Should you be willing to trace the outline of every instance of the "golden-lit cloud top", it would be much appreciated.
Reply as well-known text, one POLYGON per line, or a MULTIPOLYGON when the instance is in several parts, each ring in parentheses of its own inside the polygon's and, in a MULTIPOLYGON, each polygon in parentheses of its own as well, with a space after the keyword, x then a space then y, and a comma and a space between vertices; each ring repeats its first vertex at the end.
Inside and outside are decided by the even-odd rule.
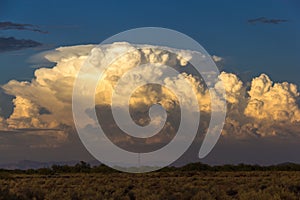
MULTIPOLYGON (((67 127, 74 127, 72 115, 72 94, 74 81, 80 68, 91 52, 97 55, 99 47, 92 45, 81 45, 83 46, 62 47, 41 55, 50 61, 56 63, 53 68, 40 68, 35 71, 35 76, 30 82, 13 80, 2 86, 6 93, 15 97, 13 101, 13 111, 9 117, 0 116, 0 130, 9 130, 29 128, 33 129, 63 129, 67 127)), ((249 87, 244 83, 234 73, 221 72, 218 78, 219 80, 214 87, 217 92, 222 83, 226 92, 226 100, 228 104, 228 111, 222 136, 245 138, 255 136, 282 136, 299 135, 300 125, 299 93, 295 84, 285 82, 281 83, 273 83, 266 73, 252 79, 249 87)), ((170 51, 153 46, 145 45, 141 49, 130 52, 115 61, 108 69, 100 81, 96 91, 96 105, 109 106, 111 102, 111 94, 120 77, 127 71, 142 63, 150 63, 144 67, 144 76, 158 77, 163 76, 164 68, 153 68, 153 64, 168 65, 179 71, 181 78, 163 79, 178 87, 182 93, 186 92, 185 87, 188 87, 181 81, 182 77, 190 82, 196 94, 200 104, 198 112, 210 113, 210 94, 201 77, 191 72, 189 66, 190 52, 185 50, 170 51)), ((177 97, 165 88, 152 85, 148 87, 144 87, 137 89, 130 100, 130 104, 138 117, 139 110, 155 103, 160 103, 167 111, 174 109, 177 97)), ((128 48, 129 43, 116 43, 108 46, 112 56, 121 48, 128 48)), ((133 87, 135 80, 140 78, 136 76, 130 76, 128 88, 133 87)), ((141 124, 148 122, 143 118, 137 117, 137 121, 141 124)), ((67 130, 57 140, 66 140, 67 130)), ((213 56, 215 63, 224 60, 217 56, 213 56)), ((188 95, 183 101, 189 101, 188 95)), ((172 130, 172 126, 165 129, 172 130)))

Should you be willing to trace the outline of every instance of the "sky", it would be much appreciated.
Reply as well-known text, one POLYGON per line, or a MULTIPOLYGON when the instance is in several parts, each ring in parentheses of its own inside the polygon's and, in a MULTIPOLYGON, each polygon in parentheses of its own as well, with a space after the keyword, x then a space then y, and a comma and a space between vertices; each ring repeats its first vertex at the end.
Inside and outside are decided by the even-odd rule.
MULTIPOLYGON (((59 47, 92 44, 98 44, 107 38, 118 33, 129 29, 141 27, 162 27, 176 30, 190 36, 198 42, 211 54, 222 58, 220 65, 222 70, 237 75, 245 85, 250 86, 252 78, 257 77, 265 83, 269 80, 259 75, 266 73, 274 83, 286 81, 300 86, 299 73, 300 35, 300 2, 296 0, 236 1, 219 1, 215 0, 203 1, 158 1, 154 0, 146 2, 138 1, 91 1, 87 2, 77 1, 50 1, 46 2, 35 0, 28 1, 0 0, 0 83, 11 92, 12 97, 0 97, 0 106, 14 104, 7 102, 17 94, 21 97, 16 104, 25 106, 29 104, 15 88, 23 89, 17 83, 6 85, 10 80, 31 80, 37 68, 48 68, 57 65, 34 55, 42 52, 52 50, 59 47), (10 46, 14 42, 18 42, 18 47, 14 49, 10 46), (10 26, 4 23, 1 27, 1 22, 11 22, 10 26), (14 38, 8 40, 9 36, 14 38)), ((224 139, 206 159, 208 163, 244 162, 260 163, 265 164, 291 161, 300 162, 298 156, 300 149, 296 147, 300 142, 299 138, 295 139, 286 139, 280 142, 274 138, 270 138, 257 142, 252 138, 248 140, 224 139), (265 155, 258 155, 260 152, 248 150, 252 148, 257 149, 267 148, 265 155), (249 160, 243 160, 245 154, 249 155, 249 160), (233 154, 238 151, 243 153, 233 154), (278 149, 283 149, 280 153, 278 149)), ((0 163, 12 162, 24 159, 41 160, 68 160, 93 159, 81 145, 76 134, 71 136, 73 141, 56 148, 51 151, 41 150, 47 157, 23 144, 25 140, 32 140, 33 134, 20 131, 9 130, 11 135, 5 137, 2 144, 4 155, 0 155, 0 163), (59 155, 60 150, 66 152, 65 156, 59 155), (17 134, 26 135, 21 137, 13 137, 17 134), (11 147, 12 142, 18 147, 11 147)), ((285 130, 295 135, 300 134, 299 126, 294 125, 292 130, 285 130)), ((56 126, 52 124, 49 135, 56 134, 56 126)), ((9 118, 9 110, 4 112, 2 107, 2 115, 9 118)), ((286 106, 286 111, 294 110, 294 107, 286 106)), ((294 96, 294 100, 299 103, 299 97, 294 96)), ((253 108, 248 107, 248 116, 252 116, 249 111, 253 108)), ((271 104, 269 109, 273 109, 275 105, 271 104)), ((32 108, 36 102, 32 99, 32 108)), ((267 126, 275 126, 266 122, 267 126)), ((280 90, 274 89, 274 94, 280 90)), ((261 101, 268 98, 264 96, 261 101)), ((60 60, 54 60, 60 64, 60 60)), ((295 114, 294 119, 299 116, 295 114)))
MULTIPOLYGON (((96 1, 85 3, 70 1, 53 1, 45 3, 40 1, 4 1, 1 4, 0 16, 2 21, 12 21, 18 23, 27 23, 40 26, 41 29, 49 32, 49 34, 41 34, 37 32, 25 31, 1 31, 0 35, 28 39, 32 38, 45 45, 39 48, 51 49, 59 46, 80 44, 99 43, 110 36, 132 28, 151 26, 170 28, 185 33, 200 43, 209 53, 228 58, 228 65, 234 70, 241 72, 249 71, 255 74, 265 71, 269 72, 274 80, 287 80, 299 83, 297 76, 297 56, 300 52, 299 37, 300 28, 299 23, 299 2, 295 0, 253 1, 238 2, 234 1, 196 1, 188 2, 154 1, 146 4, 140 1, 123 2, 111 1, 104 2, 96 1), (259 23, 251 26, 246 20, 260 17, 288 19, 288 22, 276 25, 259 23)), ((28 69, 28 57, 40 49, 33 51, 22 51, 16 60, 15 52, 9 52, 1 55, 1 65, 11 67, 1 67, 1 84, 12 78, 31 78, 33 69, 28 69), (16 75, 15 70, 19 70, 21 75, 16 75)))

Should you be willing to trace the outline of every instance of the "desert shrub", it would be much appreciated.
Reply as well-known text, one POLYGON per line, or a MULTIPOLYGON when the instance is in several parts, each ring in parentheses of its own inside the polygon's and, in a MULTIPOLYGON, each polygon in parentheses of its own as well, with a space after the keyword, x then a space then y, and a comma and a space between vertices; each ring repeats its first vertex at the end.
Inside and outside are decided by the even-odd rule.
POLYGON ((270 199, 274 200, 278 200, 279 199, 275 197, 268 193, 259 191, 260 192, 252 191, 247 191, 249 192, 244 191, 239 194, 239 199, 242 200, 256 199, 263 200, 270 200, 270 199))
POLYGON ((0 179, 0 200, 5 199, 44 199, 48 200, 57 199, 135 199, 143 199, 147 200, 158 199, 219 199, 223 200, 230 199, 292 199, 300 199, 300 172, 287 171, 283 172, 277 171, 240 171, 236 172, 212 171, 190 171, 156 172, 144 174, 111 173, 62 173, 51 175, 44 175, 35 173, 31 174, 10 174, 8 178, 0 179))
POLYGON ((11 173, 5 171, 1 171, 3 172, 0 172, 0 179, 11 179, 12 178, 11 173))
POLYGON ((214 198, 208 193, 203 191, 199 191, 197 194, 192 197, 192 200, 214 200, 214 198))
POLYGON ((1 187, 0 190, 0 200, 17 200, 18 198, 15 194, 11 193, 8 187, 7 186, 5 187, 1 187))
POLYGON ((20 190, 16 192, 18 193, 16 193, 18 198, 20 199, 27 200, 43 200, 45 198, 45 194, 41 189, 32 187, 30 188, 28 187, 20 189, 20 190))

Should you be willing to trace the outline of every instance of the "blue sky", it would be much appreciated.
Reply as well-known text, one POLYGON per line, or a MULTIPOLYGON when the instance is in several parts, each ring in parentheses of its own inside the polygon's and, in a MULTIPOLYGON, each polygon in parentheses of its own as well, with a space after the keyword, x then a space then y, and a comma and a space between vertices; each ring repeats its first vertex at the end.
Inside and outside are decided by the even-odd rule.
POLYGON ((13 36, 17 38, 32 39, 44 44, 43 49, 39 48, 31 50, 12 51, 0 54, 0 84, 6 83, 9 79, 32 79, 33 73, 32 64, 28 63, 28 57, 42 50, 51 49, 59 46, 80 44, 99 43, 108 37, 128 29, 147 26, 165 27, 179 31, 190 36, 203 45, 208 52, 226 58, 225 70, 241 73, 247 72, 256 75, 263 72, 267 73, 276 81, 286 80, 300 84, 298 77, 298 57, 300 53, 300 11, 300 2, 295 0, 247 1, 216 1, 218 0, 186 2, 160 1, 155 0, 146 2, 138 1, 91 1, 87 2, 77 1, 50 1, 46 2, 34 0, 28 1, 6 1, 0 2, 0 20, 38 25, 41 29, 49 32, 47 35, 29 31, 1 31, 0 36, 13 36), (268 24, 258 23, 254 25, 247 23, 247 19, 252 19, 261 17, 290 20, 288 22, 277 24, 268 24))

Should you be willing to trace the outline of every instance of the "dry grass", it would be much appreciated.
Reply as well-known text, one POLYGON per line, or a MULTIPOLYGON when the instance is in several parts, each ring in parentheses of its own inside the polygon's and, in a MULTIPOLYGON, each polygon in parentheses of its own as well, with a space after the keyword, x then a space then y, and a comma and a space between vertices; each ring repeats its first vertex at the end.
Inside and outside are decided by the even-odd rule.
POLYGON ((286 200, 291 199, 300 199, 300 172, 278 172, 267 171, 263 172, 257 171, 251 172, 159 172, 143 174, 131 174, 121 173, 101 174, 87 173, 48 175, 29 175, 3 174, 0 177, 0 199, 75 199, 160 199, 219 199, 223 200, 230 199, 282 199, 286 200))

